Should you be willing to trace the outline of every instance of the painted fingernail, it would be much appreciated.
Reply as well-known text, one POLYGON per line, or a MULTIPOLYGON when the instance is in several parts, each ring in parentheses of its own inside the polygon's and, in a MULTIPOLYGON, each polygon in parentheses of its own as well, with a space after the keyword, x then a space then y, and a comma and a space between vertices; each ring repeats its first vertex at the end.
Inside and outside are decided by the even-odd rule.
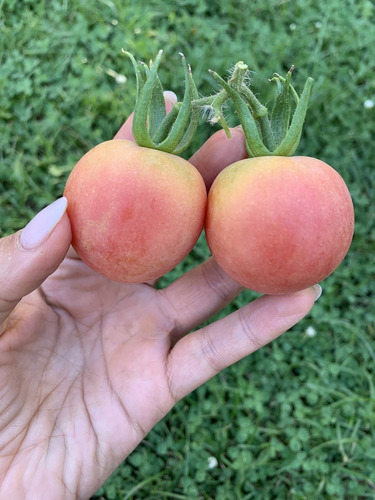
POLYGON ((312 287, 315 297, 315 301, 317 301, 321 295, 322 293, 322 287, 318 284, 317 284, 312 287))
POLYGON ((24 249, 29 250, 37 247, 46 241, 65 213, 67 206, 67 199, 62 197, 53 202, 38 213, 24 228, 20 236, 20 244, 24 249))
POLYGON ((164 98, 165 100, 171 102, 169 103, 174 104, 178 101, 177 96, 173 91, 165 91, 163 92, 164 98))

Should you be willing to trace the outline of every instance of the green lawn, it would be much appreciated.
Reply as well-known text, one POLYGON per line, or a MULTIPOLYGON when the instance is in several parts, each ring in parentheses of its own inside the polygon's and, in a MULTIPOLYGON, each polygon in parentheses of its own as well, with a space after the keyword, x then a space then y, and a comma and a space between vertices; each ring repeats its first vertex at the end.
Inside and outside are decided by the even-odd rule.
MULTIPOLYGON (((0 51, 0 237, 22 227, 34 213, 60 195, 71 168, 88 149, 99 142, 111 138, 133 108, 136 85, 131 64, 120 51, 123 47, 147 62, 161 47, 165 50, 160 74, 164 87, 182 95, 184 81, 177 52, 183 51, 192 67, 200 91, 207 95, 216 88, 208 68, 224 74, 240 59, 251 67, 256 92, 267 101, 273 86, 268 81, 274 72, 284 73, 294 64, 293 84, 300 91, 307 76, 313 76, 315 83, 303 137, 297 153, 318 157, 335 167, 348 183, 356 209, 356 233, 349 254, 338 270, 323 283, 323 294, 308 317, 279 340, 232 367, 186 398, 158 425, 93 498, 110 499, 200 499, 209 500, 250 499, 356 499, 375 498, 375 309, 371 302, 375 294, 375 205, 374 201, 375 111, 375 6, 372 0, 262 0, 223 2, 216 0, 150 0, 137 2, 114 0, 0 0, 0 51)), ((161 281, 163 286, 209 255, 203 236, 189 257, 161 281)), ((199 146, 215 129, 203 123, 190 151, 199 146)), ((235 310, 255 296, 247 290, 221 314, 235 310)))

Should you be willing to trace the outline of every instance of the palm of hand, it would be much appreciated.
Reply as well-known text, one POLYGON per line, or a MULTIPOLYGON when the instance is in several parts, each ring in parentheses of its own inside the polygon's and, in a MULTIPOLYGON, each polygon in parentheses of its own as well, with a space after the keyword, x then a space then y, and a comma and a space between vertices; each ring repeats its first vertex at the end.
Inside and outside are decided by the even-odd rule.
POLYGON ((69 257, 42 287, 25 298, 17 307, 8 321, 8 333, 0 339, 2 380, 13 382, 0 389, 7 392, 7 398, 3 400, 0 419, 0 432, 13 420, 12 433, 8 429, 2 460, 7 462, 7 478, 25 471, 33 475, 36 482, 42 481, 44 475, 43 464, 53 464, 54 482, 60 479, 60 486, 74 492, 78 487, 84 495, 99 479, 99 485, 121 461, 140 441, 153 425, 167 413, 179 396, 173 392, 169 362, 173 321, 165 312, 167 304, 162 293, 147 285, 128 286, 107 281, 92 271, 70 252, 69 257), (74 477, 68 465, 68 461, 79 464, 74 477), (15 408, 24 409, 18 416, 15 408), (41 477, 34 475, 40 469, 41 477))

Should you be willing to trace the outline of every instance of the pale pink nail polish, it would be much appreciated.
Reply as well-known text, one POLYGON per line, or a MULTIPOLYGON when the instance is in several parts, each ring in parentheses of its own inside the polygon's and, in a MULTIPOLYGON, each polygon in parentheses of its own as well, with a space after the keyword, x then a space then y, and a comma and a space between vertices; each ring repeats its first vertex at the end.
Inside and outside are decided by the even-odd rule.
POLYGON ((20 244, 24 249, 29 250, 37 247, 46 241, 54 229, 65 213, 67 206, 67 199, 63 197, 53 202, 38 213, 24 228, 20 236, 20 244))
POLYGON ((322 293, 322 287, 318 284, 317 284, 312 287, 312 288, 314 292, 315 296, 315 301, 317 301, 320 297, 322 293))
POLYGON ((163 93, 165 100, 169 101, 172 105, 176 103, 178 99, 176 94, 172 91, 166 90, 168 91, 164 91, 163 93))

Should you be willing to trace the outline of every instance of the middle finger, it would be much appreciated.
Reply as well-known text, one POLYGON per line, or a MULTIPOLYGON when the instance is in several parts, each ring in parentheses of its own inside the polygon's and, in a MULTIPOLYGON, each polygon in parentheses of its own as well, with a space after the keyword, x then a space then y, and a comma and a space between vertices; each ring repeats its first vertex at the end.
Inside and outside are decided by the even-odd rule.
POLYGON ((168 315, 175 325, 173 336, 176 341, 192 329, 207 320, 226 306, 243 290, 243 287, 233 280, 221 269, 213 258, 211 258, 188 272, 164 289, 159 291, 162 298, 166 300, 166 306, 169 310, 168 315))

